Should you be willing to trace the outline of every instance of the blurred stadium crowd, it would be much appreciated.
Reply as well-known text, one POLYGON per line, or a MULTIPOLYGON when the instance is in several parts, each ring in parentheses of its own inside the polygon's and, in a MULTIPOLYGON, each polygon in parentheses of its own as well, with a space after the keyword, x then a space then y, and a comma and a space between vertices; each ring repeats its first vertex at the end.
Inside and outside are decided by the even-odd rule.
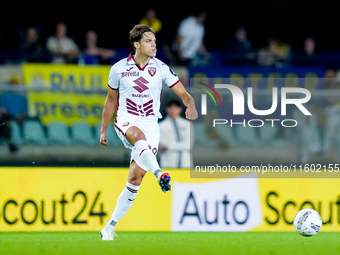
MULTIPOLYGON (((282 41, 274 37, 266 39, 266 43, 256 49, 253 43, 254 38, 248 38, 247 26, 238 26, 232 35, 222 35, 222 42, 218 45, 207 50, 204 46, 204 37, 205 31, 204 24, 207 17, 205 11, 197 11, 177 24, 176 34, 173 38, 169 38, 168 33, 164 28, 162 18, 157 16, 155 9, 148 9, 139 22, 151 26, 156 33, 158 50, 157 57, 170 65, 203 66, 272 66, 276 67, 291 66, 314 66, 318 65, 339 67, 340 57, 340 52, 335 50, 330 51, 318 49, 318 42, 312 37, 306 37, 300 41, 298 48, 293 48, 288 40, 282 41)), ((0 64, 18 64, 26 62, 77 63, 82 64, 112 64, 124 57, 128 54, 132 47, 114 47, 115 40, 112 40, 112 47, 105 48, 97 44, 101 34, 94 30, 88 29, 83 37, 75 39, 72 33, 68 31, 67 23, 57 23, 54 31, 47 31, 42 24, 28 27, 24 25, 15 27, 12 34, 13 38, 7 38, 8 35, 0 30, 0 64)))

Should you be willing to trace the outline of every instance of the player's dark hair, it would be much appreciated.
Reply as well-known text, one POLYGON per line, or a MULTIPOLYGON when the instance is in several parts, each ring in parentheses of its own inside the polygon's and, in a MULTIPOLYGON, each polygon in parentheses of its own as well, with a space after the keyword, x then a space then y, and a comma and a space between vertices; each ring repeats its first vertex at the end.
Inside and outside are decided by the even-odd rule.
POLYGON ((135 50, 134 43, 134 42, 138 42, 140 41, 142 37, 145 32, 153 32, 151 33, 155 34, 154 30, 151 28, 147 26, 142 24, 138 24, 137 26, 136 24, 130 32, 129 35, 129 39, 132 46, 135 50))

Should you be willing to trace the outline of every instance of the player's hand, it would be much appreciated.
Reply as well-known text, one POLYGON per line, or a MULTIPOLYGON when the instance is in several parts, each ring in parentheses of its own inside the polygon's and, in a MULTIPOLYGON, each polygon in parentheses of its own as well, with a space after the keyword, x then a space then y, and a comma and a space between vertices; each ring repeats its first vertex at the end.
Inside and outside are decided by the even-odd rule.
POLYGON ((186 119, 191 120, 196 120, 198 116, 198 114, 194 104, 190 104, 189 107, 187 107, 185 114, 186 115, 186 119))
POLYGON ((102 133, 100 137, 100 144, 105 145, 103 146, 108 146, 109 143, 107 139, 105 138, 107 138, 107 134, 106 133, 102 133))

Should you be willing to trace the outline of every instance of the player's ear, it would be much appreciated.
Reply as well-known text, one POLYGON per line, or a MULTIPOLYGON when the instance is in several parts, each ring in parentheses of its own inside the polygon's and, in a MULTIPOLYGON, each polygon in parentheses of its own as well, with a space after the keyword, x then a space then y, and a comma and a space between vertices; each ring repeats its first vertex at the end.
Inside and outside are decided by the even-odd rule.
POLYGON ((135 49, 138 49, 140 45, 140 43, 138 42, 134 42, 133 45, 135 49))

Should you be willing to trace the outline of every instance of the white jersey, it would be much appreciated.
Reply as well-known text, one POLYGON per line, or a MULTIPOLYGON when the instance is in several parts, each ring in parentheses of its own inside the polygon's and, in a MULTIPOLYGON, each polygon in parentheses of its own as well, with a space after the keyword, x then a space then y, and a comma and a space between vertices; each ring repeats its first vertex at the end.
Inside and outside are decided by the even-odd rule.
POLYGON ((179 80, 176 74, 165 64, 156 58, 150 58, 148 64, 143 68, 136 64, 133 58, 132 53, 128 57, 121 60, 112 66, 109 76, 108 85, 111 89, 119 90, 118 95, 118 99, 116 121, 120 118, 131 118, 155 120, 162 117, 162 116, 159 110, 160 106, 162 87, 163 82, 170 88, 177 84, 179 80))

